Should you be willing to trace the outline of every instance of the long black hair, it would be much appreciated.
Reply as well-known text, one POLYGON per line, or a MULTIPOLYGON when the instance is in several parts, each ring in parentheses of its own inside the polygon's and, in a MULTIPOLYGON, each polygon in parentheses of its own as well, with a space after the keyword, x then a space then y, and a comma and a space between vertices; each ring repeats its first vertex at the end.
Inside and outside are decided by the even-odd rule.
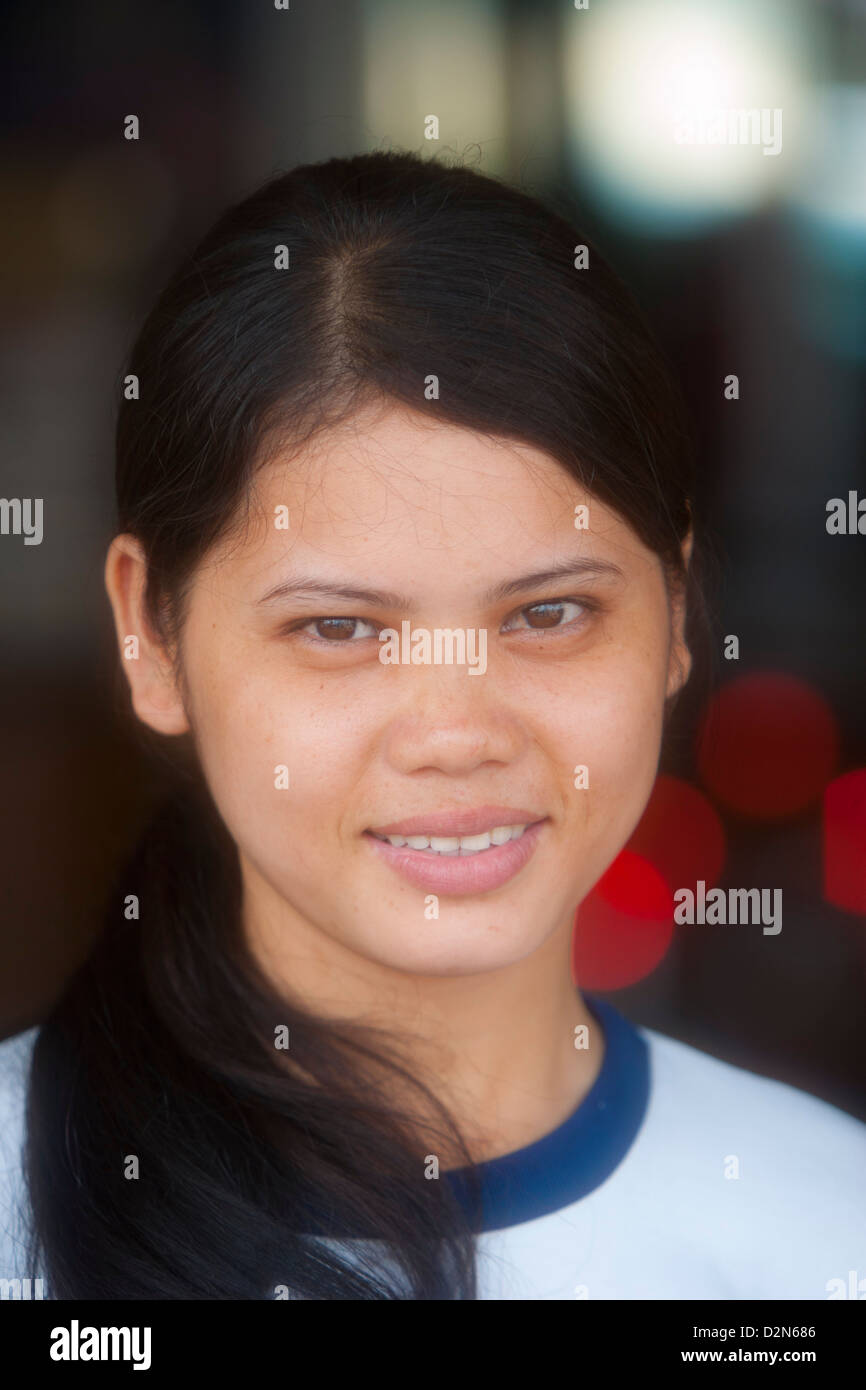
MULTIPOLYGON (((334 159, 280 174, 222 215, 171 278, 143 324, 123 373, 138 378, 139 398, 121 400, 117 429, 118 528, 139 538, 148 558, 147 610, 154 627, 171 644, 182 630, 186 587, 198 563, 243 508, 253 471, 277 448, 302 443, 372 401, 401 402, 438 420, 539 447, 624 518, 686 592, 690 643, 707 621, 697 553, 687 573, 679 549, 694 517, 691 434, 675 381, 636 303, 595 249, 563 214, 503 182, 457 164, 394 151, 334 159)), ((200 777, 188 769, 121 875, 100 939, 37 1035, 29 1095, 26 1163, 33 1220, 33 1255, 54 1298, 275 1298, 474 1298, 477 1209, 459 1204, 446 1182, 424 1181, 424 1157, 413 1142, 411 1106, 389 1102, 389 1080, 433 1103, 445 1138, 470 1163, 461 1135, 433 1089, 403 1066, 398 1041, 379 1030, 324 1021, 281 998, 255 966, 241 934, 238 853, 200 777), (365 1238, 349 1247, 327 1234, 356 1233, 365 1238), (289 1028, 289 1050, 274 1047, 279 1026, 289 1028), (139 917, 123 912, 134 895, 139 917)))

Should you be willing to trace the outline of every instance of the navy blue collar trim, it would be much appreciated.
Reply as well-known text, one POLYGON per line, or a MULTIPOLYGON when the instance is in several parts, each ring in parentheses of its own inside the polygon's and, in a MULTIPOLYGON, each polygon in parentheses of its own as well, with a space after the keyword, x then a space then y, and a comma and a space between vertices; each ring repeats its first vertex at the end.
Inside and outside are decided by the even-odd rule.
MULTIPOLYGON (((647 1112, 650 1089, 649 1055, 646 1041, 634 1026, 607 1001, 585 994, 584 1002, 604 1031, 605 1050, 599 1075, 578 1107, 557 1129, 526 1147, 475 1166, 480 1182, 482 1224, 474 1229, 486 1232, 510 1227, 551 1214, 588 1195, 611 1175, 633 1144, 647 1112)), ((466 1214, 472 1213, 471 1191, 464 1168, 444 1172, 466 1214)))
MULTIPOLYGON (((552 1214, 588 1195, 612 1174, 633 1144, 647 1112, 650 1090, 649 1048, 643 1036, 611 1003, 584 993, 584 1003, 603 1031, 605 1048, 599 1075, 578 1107, 557 1129, 532 1144, 474 1167, 442 1171, 476 1234, 507 1228, 552 1214), (469 1173, 477 1175, 480 1209, 476 1217, 469 1173)), ((348 1222, 324 1220, 311 1208, 304 1226, 304 1235, 342 1239, 363 1239, 367 1236, 357 1216, 348 1222)))

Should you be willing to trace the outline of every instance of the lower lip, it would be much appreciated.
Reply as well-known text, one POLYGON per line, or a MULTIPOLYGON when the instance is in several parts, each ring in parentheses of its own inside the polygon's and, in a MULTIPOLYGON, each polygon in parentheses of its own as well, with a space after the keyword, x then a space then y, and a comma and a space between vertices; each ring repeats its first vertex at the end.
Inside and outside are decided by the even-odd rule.
POLYGON ((546 821, 542 820, 528 827, 520 838, 468 856, 435 856, 428 851, 414 850, 408 847, 396 847, 366 831, 364 836, 390 867, 416 886, 442 894, 471 895, 490 891, 504 885, 521 870, 533 854, 546 821))

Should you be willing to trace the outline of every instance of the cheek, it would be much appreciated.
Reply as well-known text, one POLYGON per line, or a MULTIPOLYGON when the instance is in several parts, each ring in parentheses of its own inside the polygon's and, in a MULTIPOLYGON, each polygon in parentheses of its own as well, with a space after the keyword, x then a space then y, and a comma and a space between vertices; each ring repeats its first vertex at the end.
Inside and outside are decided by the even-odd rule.
POLYGON ((635 670, 630 679, 617 683, 606 691, 604 701, 596 706, 587 755, 592 793, 587 802, 587 817, 595 833, 621 848, 639 821, 650 795, 656 778, 663 730, 664 692, 657 679, 647 679, 647 672, 635 670))
MULTIPOLYGON (((210 791, 231 832, 242 846, 254 844, 284 852, 287 826, 306 831, 349 804, 348 790, 354 783, 358 748, 350 711, 333 709, 320 698, 319 683, 287 680, 283 668, 272 662, 254 663, 248 651, 234 652, 224 648, 196 667, 197 677, 191 688, 191 709, 196 748, 210 791)), ((306 836, 298 833, 294 844, 300 849, 306 836)), ((310 849, 325 839, 313 836, 310 849)))

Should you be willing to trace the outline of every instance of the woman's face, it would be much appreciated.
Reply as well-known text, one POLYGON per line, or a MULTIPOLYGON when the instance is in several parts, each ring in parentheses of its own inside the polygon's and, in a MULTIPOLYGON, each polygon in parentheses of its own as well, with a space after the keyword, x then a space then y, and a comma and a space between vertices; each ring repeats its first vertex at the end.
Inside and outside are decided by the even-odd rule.
MULTIPOLYGON (((577 906, 626 842, 642 813, 656 776, 665 700, 686 680, 691 662, 681 637, 682 613, 667 593, 660 561, 624 523, 537 449, 482 437, 396 407, 362 414, 292 459, 278 457, 258 473, 249 523, 213 550, 194 576, 182 638, 183 694, 173 685, 158 648, 143 640, 140 661, 126 663, 138 715, 165 733, 191 729, 213 797, 241 853, 247 922, 292 950, 313 949, 345 964, 357 956, 401 972, 447 977, 495 970, 521 961, 570 924, 577 906), (431 849, 376 839, 397 829, 406 837, 431 832, 431 849), (384 628, 399 635, 388 646, 377 638, 384 628)), ((120 580, 110 581, 121 633, 135 630, 137 582, 130 573, 125 610, 120 580)), ((115 542, 115 573, 134 564, 115 542)))

